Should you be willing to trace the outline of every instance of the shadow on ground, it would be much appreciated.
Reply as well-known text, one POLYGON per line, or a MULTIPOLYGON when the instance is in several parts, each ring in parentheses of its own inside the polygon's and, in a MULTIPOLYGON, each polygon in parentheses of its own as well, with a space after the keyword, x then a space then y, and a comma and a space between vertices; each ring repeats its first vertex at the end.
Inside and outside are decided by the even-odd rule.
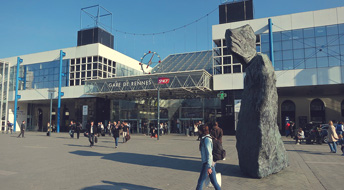
MULTIPOLYGON (((200 172, 201 168, 201 161, 197 161, 188 159, 182 159, 183 157, 176 155, 149 155, 133 153, 118 152, 114 153, 100 153, 88 151, 77 150, 69 153, 84 156, 94 156, 101 157, 101 159, 104 159, 122 163, 132 164, 137 165, 155 167, 172 169, 179 170, 195 172, 200 172)), ((216 164, 216 171, 221 173, 222 175, 238 177, 247 178, 244 174, 242 174, 238 165, 225 164, 220 162, 216 164)))
POLYGON ((107 181, 103 181, 101 182, 106 183, 110 185, 99 185, 88 187, 83 188, 82 190, 87 190, 100 189, 123 190, 159 190, 161 189, 149 187, 145 186, 137 185, 126 183, 119 183, 107 181))
POLYGON ((292 152, 304 153, 308 154, 323 155, 328 155, 332 153, 326 153, 316 152, 301 150, 286 150, 292 152))

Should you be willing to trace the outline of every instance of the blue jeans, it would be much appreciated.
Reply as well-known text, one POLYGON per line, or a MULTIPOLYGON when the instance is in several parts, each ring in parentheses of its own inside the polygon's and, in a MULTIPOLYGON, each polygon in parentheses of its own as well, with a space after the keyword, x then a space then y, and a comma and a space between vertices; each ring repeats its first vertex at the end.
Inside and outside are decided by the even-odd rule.
POLYGON ((90 146, 94 146, 94 134, 89 134, 89 138, 90 146))
POLYGON ((336 145, 337 147, 336 142, 328 142, 329 148, 330 146, 331 152, 337 153, 336 152, 337 148, 336 145))
MULTIPOLYGON (((205 162, 202 166, 202 167, 198 181, 197 185, 196 190, 203 190, 203 186, 205 181, 208 174, 207 173, 207 169, 208 169, 206 164, 205 162)), ((215 188, 217 190, 221 190, 221 188, 217 182, 216 175, 215 167, 216 163, 213 168, 212 166, 212 172, 209 176, 211 182, 215 188)))
POLYGON ((115 144, 116 148, 118 145, 118 141, 119 137, 115 137, 115 144))

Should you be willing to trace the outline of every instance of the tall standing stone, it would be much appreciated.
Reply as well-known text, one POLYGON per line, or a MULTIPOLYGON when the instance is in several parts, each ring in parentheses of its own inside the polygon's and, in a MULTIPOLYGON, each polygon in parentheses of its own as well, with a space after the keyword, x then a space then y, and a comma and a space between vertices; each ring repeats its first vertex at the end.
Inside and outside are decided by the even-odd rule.
POLYGON ((286 151, 277 126, 278 98, 276 84, 276 78, 273 66, 267 55, 263 54, 257 54, 256 49, 256 38, 252 28, 248 25, 235 29, 227 29, 226 36, 227 47, 235 54, 242 58, 247 66, 243 92, 238 120, 236 135, 237 141, 236 147, 238 152, 239 164, 242 172, 252 177, 258 178, 262 178, 282 170, 288 166, 288 161, 286 151))

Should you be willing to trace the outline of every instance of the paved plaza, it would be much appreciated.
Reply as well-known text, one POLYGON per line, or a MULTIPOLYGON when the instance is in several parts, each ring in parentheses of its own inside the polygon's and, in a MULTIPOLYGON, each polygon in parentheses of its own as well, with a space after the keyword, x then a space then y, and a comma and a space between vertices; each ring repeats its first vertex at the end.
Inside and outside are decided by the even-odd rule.
MULTIPOLYGON (((7 190, 33 189, 37 190, 58 189, 69 189, 73 190, 80 189, 88 190, 93 189, 136 190, 151 190, 156 189, 187 190, 195 189, 201 166, 200 155, 198 147, 199 141, 196 141, 196 137, 188 137, 176 134, 161 136, 159 141, 143 135, 134 134, 128 143, 120 143, 118 148, 116 149, 112 138, 108 136, 99 138, 99 142, 92 148, 89 147, 88 139, 82 136, 78 139, 71 139, 67 133, 54 134, 50 137, 45 136, 45 133, 27 132, 24 138, 15 138, 18 135, 0 134, 0 190, 7 190)), ((231 189, 315 189, 343 189, 344 156, 340 153, 332 154, 327 144, 319 145, 295 145, 291 139, 283 137, 290 161, 290 165, 286 170, 263 179, 252 179, 242 174, 238 165, 234 136, 225 136, 222 141, 229 157, 224 161, 218 162, 216 170, 222 174, 222 189, 226 190, 231 189)))

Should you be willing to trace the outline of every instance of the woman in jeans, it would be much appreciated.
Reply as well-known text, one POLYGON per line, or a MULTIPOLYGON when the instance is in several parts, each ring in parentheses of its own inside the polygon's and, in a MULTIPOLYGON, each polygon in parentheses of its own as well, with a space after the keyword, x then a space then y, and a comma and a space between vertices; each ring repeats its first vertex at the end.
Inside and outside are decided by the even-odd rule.
POLYGON ((217 183, 215 167, 216 163, 213 160, 212 152, 213 146, 211 137, 209 133, 209 127, 206 125, 202 126, 204 127, 199 127, 199 132, 202 137, 200 143, 199 148, 201 153, 202 167, 198 181, 196 190, 201 190, 203 189, 204 181, 205 181, 207 176, 209 175, 210 180, 216 190, 220 190, 221 189, 218 183, 217 183))
POLYGON ((327 132, 328 132, 327 138, 328 136, 328 142, 330 149, 332 153, 336 153, 337 150, 336 143, 338 140, 338 138, 335 127, 333 126, 333 122, 331 121, 329 121, 329 127, 327 132))

